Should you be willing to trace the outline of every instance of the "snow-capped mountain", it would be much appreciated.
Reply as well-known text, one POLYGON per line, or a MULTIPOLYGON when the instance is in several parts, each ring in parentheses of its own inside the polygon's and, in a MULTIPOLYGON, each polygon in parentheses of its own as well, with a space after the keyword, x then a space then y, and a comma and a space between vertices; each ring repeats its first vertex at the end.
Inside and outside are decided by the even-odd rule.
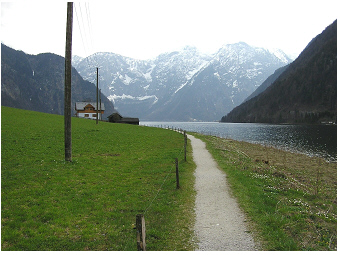
POLYGON ((116 109, 126 116, 136 116, 143 120, 176 120, 181 121, 198 120, 209 121, 218 120, 221 116, 241 103, 270 75, 278 68, 292 61, 281 51, 273 52, 260 48, 255 48, 243 43, 224 45, 215 55, 205 55, 201 53, 194 47, 186 47, 180 51, 165 53, 152 60, 137 60, 112 53, 98 53, 74 63, 75 67, 84 78, 96 84, 96 70, 95 66, 99 66, 99 86, 104 94, 114 103, 116 109))
POLYGON ((82 57, 75 55, 73 56, 72 57, 72 64, 73 66, 77 66, 83 59, 82 57))

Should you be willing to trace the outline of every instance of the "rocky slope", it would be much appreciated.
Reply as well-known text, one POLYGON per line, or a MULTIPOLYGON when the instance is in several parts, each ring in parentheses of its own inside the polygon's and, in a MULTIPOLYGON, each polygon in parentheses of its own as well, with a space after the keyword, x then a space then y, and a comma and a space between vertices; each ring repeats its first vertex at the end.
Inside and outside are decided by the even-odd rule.
POLYGON ((152 60, 137 60, 111 53, 98 53, 81 60, 77 59, 73 64, 80 74, 87 80, 94 82, 96 78, 95 73, 97 65, 99 67, 100 87, 102 91, 114 104, 116 109, 126 116, 136 116, 143 120, 208 121, 218 120, 222 115, 241 103, 270 75, 278 68, 283 66, 292 61, 281 51, 272 52, 261 48, 252 47, 244 43, 238 43, 223 46, 216 54, 210 56, 202 54, 194 47, 186 47, 180 51, 165 53, 152 60))

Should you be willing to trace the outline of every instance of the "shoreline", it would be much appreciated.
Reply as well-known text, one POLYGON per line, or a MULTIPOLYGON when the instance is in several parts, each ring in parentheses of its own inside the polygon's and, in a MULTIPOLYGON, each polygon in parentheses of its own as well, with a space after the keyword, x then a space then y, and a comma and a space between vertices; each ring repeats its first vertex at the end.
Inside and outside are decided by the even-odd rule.
POLYGON ((336 162, 337 160, 336 125, 281 125, 249 123, 226 123, 204 122, 142 122, 139 124, 143 125, 169 129, 179 129, 179 128, 188 132, 198 133, 204 135, 210 135, 222 138, 231 139, 242 142, 243 141, 270 146, 292 152, 296 152, 311 156, 316 156, 324 158, 332 162, 336 162))
POLYGON ((255 241, 261 243, 263 250, 337 250, 337 166, 335 162, 330 163, 320 157, 309 157, 303 154, 289 152, 266 146, 211 136, 203 135, 195 133, 195 137, 205 142, 209 151, 218 164, 220 169, 225 172, 233 194, 254 227, 255 241))

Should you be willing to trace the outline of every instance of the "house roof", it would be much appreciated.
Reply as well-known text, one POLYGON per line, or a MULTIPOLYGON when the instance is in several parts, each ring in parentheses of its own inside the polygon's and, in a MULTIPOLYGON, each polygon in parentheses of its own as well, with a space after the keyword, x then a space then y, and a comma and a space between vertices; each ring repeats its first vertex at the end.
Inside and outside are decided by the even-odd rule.
POLYGON ((114 115, 117 114, 122 118, 122 116, 118 111, 114 109, 112 114, 107 117, 108 118, 109 118, 114 115))
MULTIPOLYGON (((91 104, 96 111, 96 109, 97 103, 95 102, 76 102, 75 106, 75 110, 84 110, 85 106, 88 106, 86 105, 91 104)), ((105 110, 105 108, 104 103, 101 103, 101 110, 105 110)), ((99 108, 100 110, 100 106, 98 103, 99 108)))

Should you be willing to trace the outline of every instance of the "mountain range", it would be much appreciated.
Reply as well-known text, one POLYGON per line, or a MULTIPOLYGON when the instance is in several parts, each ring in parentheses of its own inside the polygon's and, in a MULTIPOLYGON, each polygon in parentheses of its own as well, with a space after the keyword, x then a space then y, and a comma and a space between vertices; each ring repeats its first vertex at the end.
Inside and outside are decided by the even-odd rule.
POLYGON ((137 117, 143 120, 174 121, 215 121, 220 119, 224 114, 240 104, 269 76, 277 69, 291 62, 288 56, 280 50, 270 51, 266 49, 250 46, 243 42, 224 45, 214 54, 210 55, 201 54, 195 47, 186 46, 183 50, 161 54, 154 59, 146 60, 138 60, 126 57, 113 53, 97 53, 82 59, 78 57, 73 57, 73 65, 84 79, 96 83, 96 67, 99 67, 99 86, 103 94, 114 103, 115 108, 123 115, 137 117))
POLYGON ((223 117, 220 121, 227 122, 254 122, 277 123, 307 123, 336 122, 337 116, 337 19, 323 31, 311 41, 301 53, 295 61, 284 67, 278 70, 271 76, 242 104, 223 117))
MULTIPOLYGON (((34 55, 25 54, 24 52, 15 50, 1 43, 1 105, 17 108, 61 115, 64 113, 64 78, 65 60, 63 57, 49 53, 34 55)), ((96 87, 91 83, 83 79, 73 67, 72 69, 72 105, 74 106, 76 101, 95 101, 96 95, 96 87)), ((113 103, 103 95, 101 97, 105 107, 104 119, 114 111, 113 103)), ((72 115, 75 115, 75 110, 72 106, 72 115)))

